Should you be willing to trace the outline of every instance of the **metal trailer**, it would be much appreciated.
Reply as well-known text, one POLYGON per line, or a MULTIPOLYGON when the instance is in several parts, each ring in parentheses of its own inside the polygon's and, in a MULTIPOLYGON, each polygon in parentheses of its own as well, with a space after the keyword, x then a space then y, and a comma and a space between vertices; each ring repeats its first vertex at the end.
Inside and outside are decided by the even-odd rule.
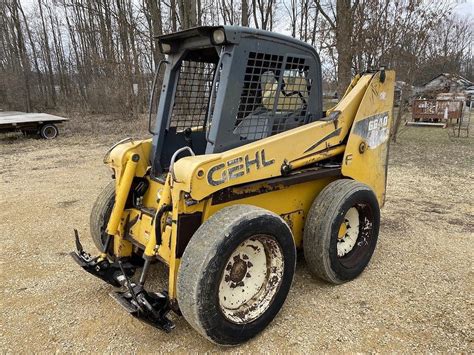
POLYGON ((52 139, 56 138, 59 132, 57 124, 70 120, 67 118, 44 113, 28 113, 12 111, 0 111, 0 133, 15 131, 20 131, 26 134, 36 134, 45 139, 52 139))
POLYGON ((437 99, 422 99, 414 100, 412 108, 412 122, 407 122, 407 125, 434 126, 439 126, 444 128, 453 123, 454 120, 458 124, 462 116, 464 103, 465 101, 456 96, 448 97, 446 93, 441 97, 437 97, 437 99))

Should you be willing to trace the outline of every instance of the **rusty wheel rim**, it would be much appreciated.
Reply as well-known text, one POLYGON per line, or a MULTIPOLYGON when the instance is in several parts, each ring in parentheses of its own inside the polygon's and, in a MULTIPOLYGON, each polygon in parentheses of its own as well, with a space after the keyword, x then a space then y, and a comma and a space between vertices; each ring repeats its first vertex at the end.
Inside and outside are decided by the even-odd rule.
POLYGON ((253 321, 263 315, 270 306, 282 282, 284 267, 283 253, 279 244, 273 237, 266 235, 255 235, 241 243, 233 252, 225 265, 218 291, 220 308, 224 316, 230 321, 239 324, 245 324, 253 321))

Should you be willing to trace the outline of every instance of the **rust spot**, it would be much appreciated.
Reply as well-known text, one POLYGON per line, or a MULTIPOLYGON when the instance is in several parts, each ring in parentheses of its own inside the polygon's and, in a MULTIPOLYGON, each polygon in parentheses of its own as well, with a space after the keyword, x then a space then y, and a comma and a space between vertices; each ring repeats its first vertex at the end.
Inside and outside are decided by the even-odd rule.
POLYGON ((259 250, 261 249, 257 246, 249 244, 248 246, 255 250, 257 252, 261 251, 259 250))
MULTIPOLYGON (((314 168, 307 169, 302 172, 295 172, 285 176, 281 176, 269 179, 264 182, 254 182, 237 186, 228 187, 214 193, 212 197, 212 205, 220 204, 253 196, 280 190, 292 185, 315 180, 321 178, 341 175, 341 171, 339 167, 335 168, 326 168, 316 167, 314 168)), ((322 152, 320 151, 311 154, 319 154, 322 152)))
POLYGON ((279 281, 279 277, 275 275, 269 279, 268 283, 269 289, 273 289, 274 288, 278 285, 279 281))
POLYGON ((231 270, 230 271, 230 280, 236 283, 240 283, 245 276, 247 272, 247 266, 246 262, 239 258, 237 259, 233 265, 231 270))

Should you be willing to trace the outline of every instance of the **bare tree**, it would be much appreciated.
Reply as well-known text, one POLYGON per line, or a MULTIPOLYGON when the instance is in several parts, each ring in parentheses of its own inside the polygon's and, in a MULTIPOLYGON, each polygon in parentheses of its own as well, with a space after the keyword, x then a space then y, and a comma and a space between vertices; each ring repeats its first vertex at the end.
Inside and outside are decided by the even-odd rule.
POLYGON ((24 40, 23 31, 21 27, 20 19, 18 11, 20 4, 15 0, 11 4, 7 4, 7 7, 10 12, 12 21, 12 29, 14 34, 16 38, 16 45, 15 52, 17 52, 20 60, 19 62, 21 70, 23 74, 24 88, 24 96, 25 110, 30 113, 31 109, 30 69, 29 62, 26 51, 25 41, 24 40))
POLYGON ((21 0, 2 0, 0 4, 0 80, 9 84, 0 86, 0 104, 6 107, 25 110, 51 108, 79 109, 95 112, 119 112, 129 117, 145 110, 152 76, 157 64, 163 58, 154 36, 201 25, 234 24, 269 30, 287 31, 294 37, 307 42, 314 46, 322 58, 322 70, 326 83, 338 82, 338 92, 343 92, 353 73, 384 65, 395 68, 399 79, 411 84, 426 81, 440 72, 459 73, 473 80, 473 19, 461 20, 451 12, 452 0, 253 0, 38 0, 25 2, 23 7, 21 0))
POLYGON ((241 25, 246 27, 249 26, 249 15, 248 0, 242 0, 241 9, 241 25))
POLYGON ((178 0, 178 4, 180 17, 181 27, 183 29, 194 27, 197 25, 197 5, 198 1, 192 0, 178 0))
POLYGON ((315 0, 315 3, 319 11, 324 17, 335 34, 335 45, 337 52, 338 59, 337 70, 337 91, 341 96, 350 82, 352 74, 351 70, 352 64, 352 40, 353 20, 354 12, 359 4, 359 0, 336 0, 336 13, 334 14, 334 7, 331 2, 326 8, 323 4, 321 0, 315 0))

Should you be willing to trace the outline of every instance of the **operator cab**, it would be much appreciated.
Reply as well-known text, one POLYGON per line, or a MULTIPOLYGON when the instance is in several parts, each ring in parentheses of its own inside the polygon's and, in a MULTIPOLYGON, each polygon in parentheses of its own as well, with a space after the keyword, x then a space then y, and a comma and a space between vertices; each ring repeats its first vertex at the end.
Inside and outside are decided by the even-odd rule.
POLYGON ((320 119, 322 115, 321 69, 319 57, 313 47, 296 39, 270 32, 243 27, 229 26, 214 27, 200 27, 158 37, 160 48, 167 58, 159 64, 166 66, 153 133, 153 164, 152 175, 156 176, 168 170, 172 156, 179 148, 190 147, 196 155, 219 153, 320 119))

